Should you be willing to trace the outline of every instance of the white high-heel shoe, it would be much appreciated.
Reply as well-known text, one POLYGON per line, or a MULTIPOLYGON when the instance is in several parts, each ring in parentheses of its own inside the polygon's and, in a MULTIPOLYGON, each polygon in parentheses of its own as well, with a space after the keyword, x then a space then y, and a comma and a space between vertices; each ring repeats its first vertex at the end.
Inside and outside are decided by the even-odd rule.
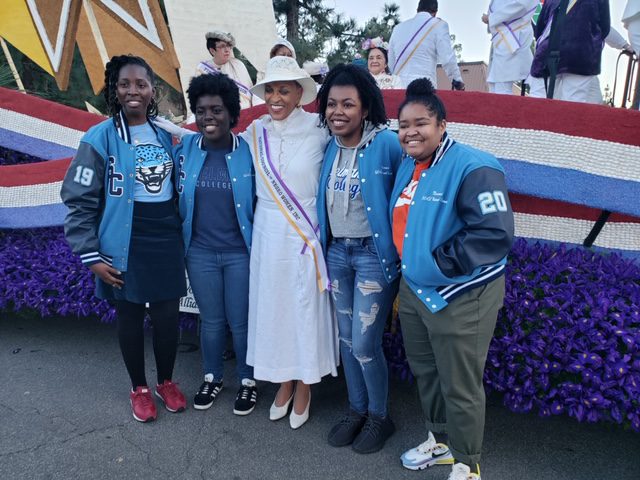
POLYGON ((287 415, 289 407, 294 397, 293 391, 290 397, 283 406, 277 406, 275 399, 273 403, 270 408, 269 417, 270 421, 275 421, 283 418, 287 415))
POLYGON ((290 425, 292 429, 297 429, 306 423, 309 418, 309 414, 311 398, 311 394, 309 392, 309 399, 305 409, 303 413, 299 415, 295 412, 295 408, 293 408, 289 417, 290 425))

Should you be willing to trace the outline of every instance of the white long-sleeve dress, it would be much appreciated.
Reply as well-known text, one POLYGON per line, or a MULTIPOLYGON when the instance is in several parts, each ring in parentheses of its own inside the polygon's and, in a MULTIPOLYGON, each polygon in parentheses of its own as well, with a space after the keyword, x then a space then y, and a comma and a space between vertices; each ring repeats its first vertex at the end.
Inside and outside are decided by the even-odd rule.
MULTIPOLYGON (((338 360, 337 331, 328 291, 319 292, 314 261, 308 249, 303 252, 303 240, 285 218, 270 194, 267 186, 257 171, 256 178, 257 203, 254 218, 250 266, 250 288, 247 363, 253 366, 255 378, 277 383, 292 380, 301 380, 307 384, 318 383, 327 373, 335 376, 338 360)), ((266 128, 269 150, 274 167, 305 210, 310 219, 317 225, 316 201, 320 171, 324 150, 329 138, 326 129, 318 128, 318 116, 296 108, 284 121, 274 121, 267 115, 258 120, 266 128)), ((242 135, 249 144, 254 155, 252 125, 242 135)))

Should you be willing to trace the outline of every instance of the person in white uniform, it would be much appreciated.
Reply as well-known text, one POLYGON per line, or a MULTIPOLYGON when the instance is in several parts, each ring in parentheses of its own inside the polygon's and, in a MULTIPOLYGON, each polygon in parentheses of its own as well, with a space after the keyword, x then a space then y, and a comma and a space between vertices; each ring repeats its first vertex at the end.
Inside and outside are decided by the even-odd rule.
POLYGON ((437 87, 436 69, 438 62, 442 65, 454 88, 458 90, 464 90, 464 85, 451 43, 451 39, 447 22, 436 16, 438 8, 438 0, 420 0, 417 9, 417 13, 414 17, 395 26, 389 42, 388 61, 392 73, 400 77, 403 85, 407 85, 415 79, 426 77, 437 87))
POLYGON ((292 57, 276 56, 268 61, 264 79, 252 88, 252 93, 265 101, 268 113, 253 122, 241 136, 248 142, 252 153, 256 174, 257 205, 255 209, 250 264, 250 287, 247 364, 254 366, 254 378, 281 384, 270 410, 270 420, 277 420, 286 416, 291 402, 290 426, 295 429, 303 425, 309 417, 310 385, 318 382, 327 374, 337 375, 337 328, 330 301, 328 274, 317 232, 318 220, 316 208, 320 169, 325 148, 329 140, 328 130, 319 127, 317 115, 305 112, 300 106, 310 103, 316 98, 316 84, 292 57))
POLYGON ((623 14, 622 19, 624 26, 628 31, 629 42, 637 55, 640 55, 640 0, 628 0, 623 14))
POLYGON ((531 20, 539 2, 538 0, 492 0, 489 5, 488 13, 483 14, 481 21, 487 25, 488 31, 491 35, 491 55, 487 80, 490 92, 501 94, 513 94, 513 82, 522 81, 528 76, 533 58, 531 47, 533 40, 533 31, 531 20))

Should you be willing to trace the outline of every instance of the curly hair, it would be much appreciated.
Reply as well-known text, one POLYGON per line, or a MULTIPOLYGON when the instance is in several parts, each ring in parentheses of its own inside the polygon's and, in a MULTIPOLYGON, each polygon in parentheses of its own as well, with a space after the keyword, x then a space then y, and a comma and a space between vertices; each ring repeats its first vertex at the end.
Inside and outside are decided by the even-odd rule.
MULTIPOLYGON (((131 55, 120 55, 118 56, 113 56, 106 65, 105 70, 105 83, 102 91, 107 105, 107 110, 110 116, 116 117, 122 108, 117 98, 117 84, 120 72, 123 67, 127 65, 137 65, 143 67, 146 71, 149 80, 152 86, 155 86, 155 76, 153 71, 149 65, 143 58, 131 55)), ((147 117, 155 117, 158 113, 158 106, 153 96, 147 108, 147 117)))
POLYGON ((398 114, 398 119, 402 111, 407 105, 416 103, 425 106, 430 113, 436 116, 438 123, 446 119, 446 110, 442 101, 435 92, 435 88, 430 80, 426 78, 419 78, 411 82, 408 86, 406 90, 405 98, 399 107, 398 114))
POLYGON ((197 101, 202 95, 217 95, 221 97, 224 105, 228 111, 231 118, 230 127, 233 128, 237 125, 240 114, 240 99, 238 85, 225 74, 221 74, 213 75, 205 74, 193 78, 190 82, 187 92, 190 110, 195 114, 197 101))
POLYGON ((382 94, 373 77, 367 70, 352 64, 343 64, 341 63, 329 71, 318 93, 316 104, 319 117, 320 125, 326 128, 327 124, 325 113, 327 107, 329 92, 332 86, 352 86, 356 88, 362 104, 362 108, 368 111, 366 119, 376 126, 387 124, 387 118, 382 94))

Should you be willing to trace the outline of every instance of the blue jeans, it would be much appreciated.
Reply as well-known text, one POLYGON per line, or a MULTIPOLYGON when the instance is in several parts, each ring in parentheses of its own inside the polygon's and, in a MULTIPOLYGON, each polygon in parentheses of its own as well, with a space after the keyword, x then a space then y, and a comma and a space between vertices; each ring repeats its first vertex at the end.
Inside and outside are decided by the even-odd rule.
POLYGON ((236 370, 239 382, 244 378, 253 379, 253 368, 246 364, 248 321, 249 275, 249 254, 245 252, 222 252, 193 245, 189 248, 186 260, 186 266, 194 296, 200 310, 201 326, 200 340, 205 374, 213 374, 215 381, 221 381, 224 373, 223 354, 226 342, 226 330, 227 322, 231 331, 236 358, 236 370))
POLYGON ((378 258, 377 252, 372 237, 349 239, 334 239, 328 249, 327 262, 332 285, 332 293, 337 313, 341 354, 351 408, 361 414, 368 413, 383 417, 387 415, 388 379, 388 370, 382 347, 382 339, 386 321, 398 289, 398 281, 388 284, 378 258))

